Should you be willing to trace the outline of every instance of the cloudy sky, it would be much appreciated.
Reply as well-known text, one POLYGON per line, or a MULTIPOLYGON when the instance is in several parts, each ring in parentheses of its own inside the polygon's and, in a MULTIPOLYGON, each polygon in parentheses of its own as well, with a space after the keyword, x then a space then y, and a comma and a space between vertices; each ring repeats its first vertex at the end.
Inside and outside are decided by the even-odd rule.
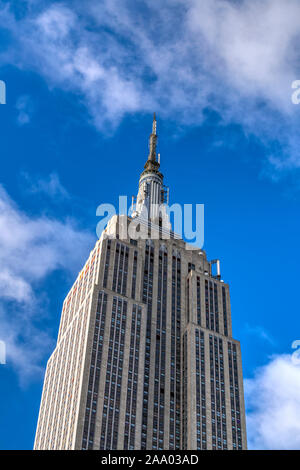
POLYGON ((205 203, 205 248, 210 259, 220 257, 224 280, 230 283, 234 336, 241 340, 245 382, 249 447, 261 449, 300 449, 300 365, 291 343, 300 338, 298 298, 300 163, 300 105, 292 104, 292 83, 300 78, 300 5, 298 0, 166 0, 162 2, 125 0, 80 1, 0 0, 0 79, 6 83, 6 105, 0 105, 1 129, 0 218, 0 338, 7 344, 7 365, 0 365, 0 448, 32 448, 45 364, 55 344, 62 301, 96 240, 96 208, 101 202, 116 203, 119 194, 134 195, 146 154, 153 110, 158 116, 159 150, 162 155, 162 168, 171 191, 171 203, 205 203), (23 420, 20 429, 15 429, 14 418, 23 420))

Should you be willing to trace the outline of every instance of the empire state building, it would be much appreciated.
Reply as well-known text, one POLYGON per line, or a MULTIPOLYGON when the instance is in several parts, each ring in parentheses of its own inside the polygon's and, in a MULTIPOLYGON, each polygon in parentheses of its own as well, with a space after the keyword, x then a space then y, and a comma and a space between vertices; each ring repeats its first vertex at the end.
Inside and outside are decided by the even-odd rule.
POLYGON ((156 120, 154 116, 147 161, 141 174, 133 216, 115 215, 110 219, 64 301, 56 346, 47 363, 34 447, 36 449, 165 449, 199 450, 210 449, 243 449, 247 448, 241 354, 239 342, 232 337, 232 331, 229 286, 221 278, 219 260, 209 261, 203 249, 188 249, 187 243, 171 230, 169 239, 163 236, 168 220, 167 214, 156 210, 168 197, 160 170, 160 159, 156 151, 157 143, 156 120), (135 238, 122 236, 124 225, 135 220, 143 221, 142 226, 156 236, 135 238))

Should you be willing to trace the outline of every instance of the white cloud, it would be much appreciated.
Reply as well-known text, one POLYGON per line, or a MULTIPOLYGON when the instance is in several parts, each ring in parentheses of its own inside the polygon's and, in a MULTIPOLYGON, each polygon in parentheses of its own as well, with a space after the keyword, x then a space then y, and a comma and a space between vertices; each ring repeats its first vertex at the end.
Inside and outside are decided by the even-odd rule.
POLYGON ((295 361, 291 355, 280 355, 272 358, 268 364, 258 369, 254 378, 245 380, 245 390, 246 404, 248 409, 247 418, 248 447, 252 449, 270 449, 268 450, 296 449, 300 449, 300 368, 299 361, 295 361))
POLYGON ((69 34, 70 28, 74 27, 76 20, 76 16, 69 8, 65 8, 63 5, 59 7, 51 7, 39 15, 36 21, 36 24, 43 33, 44 36, 49 38, 49 40, 60 40, 65 38, 69 34))
POLYGON ((40 370, 39 365, 44 352, 48 352, 52 340, 46 331, 42 331, 39 323, 47 314, 47 297, 40 287, 42 282, 52 273, 56 270, 62 270, 73 275, 81 268, 80 264, 86 257, 93 244, 93 237, 88 233, 78 229, 72 220, 61 221, 44 217, 32 218, 21 211, 9 197, 4 188, 0 186, 0 332, 0 339, 7 343, 7 351, 8 363, 12 364, 18 371, 22 379, 40 370))
POLYGON ((23 279, 19 277, 13 275, 11 271, 4 268, 0 273, 0 298, 4 298, 17 300, 19 302, 27 302, 31 300, 32 296, 32 290, 30 284, 23 279))
POLYGON ((157 111, 162 116, 172 118, 180 124, 197 125, 203 122, 205 108, 209 107, 221 114, 224 124, 232 122, 242 125, 246 134, 254 134, 267 145, 275 141, 279 141, 279 151, 269 150, 269 163, 276 172, 300 166, 298 127, 300 109, 291 103, 291 82, 299 77, 299 25, 300 5, 298 0, 259 0, 246 1, 214 0, 167 0, 162 4, 145 0, 138 4, 127 1, 103 0, 100 7, 96 0, 74 1, 71 9, 66 2, 44 3, 37 8, 32 5, 27 14, 16 19, 5 3, 0 14, 0 25, 9 29, 14 38, 14 50, 0 56, 2 63, 9 59, 18 66, 34 70, 43 75, 51 87, 56 86, 76 93, 86 106, 96 126, 101 130, 117 126, 126 113, 157 111))
POLYGON ((45 316, 44 310, 35 303, 26 302, 21 304, 17 302, 10 304, 4 303, 1 297, 0 306, 0 339, 5 342, 6 350, 6 365, 2 367, 13 367, 17 373, 21 385, 25 385, 32 380, 41 379, 44 369, 41 364, 42 358, 49 354, 54 348, 55 343, 48 330, 41 328, 38 321, 39 314, 45 316))

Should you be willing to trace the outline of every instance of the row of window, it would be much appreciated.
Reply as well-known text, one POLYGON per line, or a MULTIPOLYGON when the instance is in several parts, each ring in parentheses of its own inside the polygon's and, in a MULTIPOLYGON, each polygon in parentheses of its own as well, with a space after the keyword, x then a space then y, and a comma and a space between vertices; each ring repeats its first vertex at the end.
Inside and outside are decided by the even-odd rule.
POLYGON ((196 374, 196 421, 197 423, 196 428, 197 450, 203 450, 207 448, 206 425, 206 400, 205 377, 205 350, 204 333, 202 330, 196 329, 195 332, 195 342, 196 374))
POLYGON ((232 433, 233 449, 242 449, 242 437, 241 426, 240 405, 240 401, 239 382, 238 378, 237 355, 237 349, 235 343, 228 342, 228 355, 229 369, 230 391, 231 410, 232 426, 232 433))
POLYGON ((167 303, 167 283, 168 257, 166 252, 160 251, 159 255, 158 278, 157 308, 156 327, 155 364, 154 396, 153 415, 153 425, 152 448, 155 449, 163 449, 164 433, 164 416, 165 394, 165 375, 166 335, 166 325, 167 303))
POLYGON ((104 333, 106 315, 107 301, 107 294, 100 291, 98 295, 97 309, 96 314, 92 349, 90 369, 85 415, 82 445, 82 449, 93 449, 95 427, 97 406, 100 375, 104 333))
POLYGON ((181 393, 180 389, 181 385, 181 261, 179 256, 172 256, 172 292, 171 343, 171 353, 170 376, 171 381, 170 386, 170 402, 169 449, 180 449, 180 423, 181 417, 180 413, 181 403, 181 393))
POLYGON ((145 252, 144 277, 143 278, 143 300, 147 305, 146 341, 145 350, 144 375, 143 406, 142 417, 141 447, 141 449, 146 449, 147 443, 148 406, 149 392, 150 355, 151 351, 151 331, 152 309, 153 280, 154 256, 154 246, 150 243, 146 243, 145 252))
POLYGON ((125 423, 124 438, 124 449, 134 449, 135 443, 135 431, 136 417, 137 395, 138 374, 139 360, 140 340, 141 320, 142 308, 139 306, 133 305, 132 313, 131 330, 130 345, 129 362, 126 407, 125 423))
POLYGON ((100 444, 100 449, 109 449, 113 450, 117 448, 121 391, 121 387, 123 368, 124 345, 127 311, 127 302, 120 298, 114 296, 113 300, 111 322, 106 374, 106 379, 103 406, 102 421, 100 444))
POLYGON ((227 437, 226 414, 225 389, 224 367, 223 344, 222 339, 212 335, 209 335, 210 366, 211 399, 211 415, 212 449, 227 449, 227 437))

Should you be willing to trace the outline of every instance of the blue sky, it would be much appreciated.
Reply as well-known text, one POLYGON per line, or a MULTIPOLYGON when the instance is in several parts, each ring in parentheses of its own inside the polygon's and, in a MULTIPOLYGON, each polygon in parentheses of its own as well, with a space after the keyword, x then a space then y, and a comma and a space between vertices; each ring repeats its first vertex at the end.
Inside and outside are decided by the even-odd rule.
POLYGON ((300 166, 299 139, 300 107, 291 103, 291 82, 300 78, 298 41, 300 5, 296 0, 252 0, 248 2, 219 0, 167 0, 163 2, 102 0, 101 6, 94 0, 57 2, 22 0, 0 2, 0 77, 7 85, 7 105, 0 105, 1 139, 0 208, 0 338, 7 343, 7 365, 0 365, 0 449, 32 449, 41 392, 44 367, 55 343, 63 300, 96 240, 96 208, 101 203, 117 204, 118 196, 136 194, 139 176, 145 161, 153 111, 157 113, 161 167, 170 190, 170 203, 205 203, 205 249, 210 259, 221 258, 222 279, 230 283, 234 337, 241 340, 245 381, 249 444, 251 448, 300 448, 300 366, 293 361, 291 343, 300 338, 298 298, 300 166))

